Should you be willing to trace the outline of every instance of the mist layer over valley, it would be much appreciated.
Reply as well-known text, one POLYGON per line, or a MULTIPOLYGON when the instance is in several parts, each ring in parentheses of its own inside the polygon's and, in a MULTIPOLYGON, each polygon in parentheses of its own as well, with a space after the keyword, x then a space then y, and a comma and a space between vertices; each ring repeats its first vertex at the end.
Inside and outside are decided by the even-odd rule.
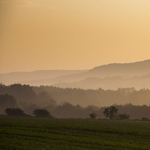
POLYGON ((144 117, 150 118, 150 112, 149 114, 150 109, 149 102, 150 94, 150 90, 146 89, 136 90, 132 88, 123 89, 123 88, 116 90, 102 90, 104 89, 92 90, 74 89, 68 88, 64 89, 55 87, 48 86, 32 87, 28 85, 14 84, 10 86, 6 86, 1 84, 0 87, 0 114, 5 114, 5 109, 12 107, 18 107, 25 111, 26 114, 32 115, 33 109, 47 109, 54 117, 61 118, 88 118, 90 113, 94 111, 99 115, 99 118, 104 118, 103 112, 105 108, 111 105, 115 105, 118 109, 120 113, 129 113, 131 119, 140 119, 144 117))
POLYGON ((106 89, 111 89, 115 90, 119 88, 126 88, 133 87, 139 90, 139 89, 144 88, 150 88, 150 60, 145 60, 145 61, 130 63, 121 64, 117 63, 99 66, 89 70, 57 70, 26 72, 15 72, 3 74, 0 74, 0 80, 3 84, 8 85, 18 83, 24 84, 28 84, 34 86, 46 85, 64 88, 74 88, 91 89, 95 89, 102 88, 108 90, 106 89))
POLYGON ((115 105, 122 114, 128 112, 132 119, 139 119, 144 116, 150 118, 150 89, 150 60, 145 61, 125 64, 112 64, 96 67, 90 70, 60 70, 46 71, 24 72, 17 72, 5 74, 1 74, 0 77, 2 83, 0 87, 0 114, 4 114, 7 107, 19 107, 24 110, 28 114, 32 114, 33 109, 40 108, 45 108, 50 111, 53 116, 60 118, 87 118, 89 113, 95 111, 100 115, 98 116, 104 118, 103 112, 104 108, 108 106, 115 105), (8 100, 10 96, 13 100, 8 100))

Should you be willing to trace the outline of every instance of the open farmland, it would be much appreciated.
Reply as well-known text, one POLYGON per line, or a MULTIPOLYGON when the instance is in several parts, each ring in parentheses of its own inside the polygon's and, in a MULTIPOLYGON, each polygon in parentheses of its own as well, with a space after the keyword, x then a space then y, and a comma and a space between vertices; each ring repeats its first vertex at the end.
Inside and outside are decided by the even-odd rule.
POLYGON ((134 150, 132 149, 139 150, 150 150, 150 122, 144 122, 108 121, 95 120, 73 119, 53 119, 31 118, 20 118, 0 117, 0 149, 3 150, 134 150))

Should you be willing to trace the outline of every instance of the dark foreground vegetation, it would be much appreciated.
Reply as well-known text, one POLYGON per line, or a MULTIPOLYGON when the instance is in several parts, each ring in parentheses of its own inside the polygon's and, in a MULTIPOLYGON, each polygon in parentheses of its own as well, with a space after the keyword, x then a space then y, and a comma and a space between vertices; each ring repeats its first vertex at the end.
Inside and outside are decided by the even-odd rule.
POLYGON ((120 121, 109 121, 78 119, 58 119, 36 118, 20 118, 0 117, 0 149, 3 150, 51 150, 110 150, 149 150, 150 146, 150 141, 149 143, 150 135, 150 122, 134 122, 128 121, 130 122, 120 121))

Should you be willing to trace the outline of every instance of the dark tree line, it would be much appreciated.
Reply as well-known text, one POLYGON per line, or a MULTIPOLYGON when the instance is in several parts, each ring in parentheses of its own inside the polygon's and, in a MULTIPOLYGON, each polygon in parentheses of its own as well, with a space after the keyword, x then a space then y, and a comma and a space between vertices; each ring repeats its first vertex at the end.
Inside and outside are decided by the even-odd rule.
MULTIPOLYGON (((17 107, 18 108, 11 107, 13 108, 7 108, 6 107, 5 112, 8 116, 15 117, 31 117, 31 115, 24 114, 26 113, 21 109, 17 107)), ((37 109, 33 110, 33 113, 32 113, 34 117, 47 118, 53 118, 53 117, 50 113, 50 112, 45 109, 37 109)))
MULTIPOLYGON (((9 94, 7 95, 12 95, 16 101, 18 107, 22 108, 20 109, 25 109, 27 107, 32 107, 33 110, 34 107, 33 106, 38 103, 38 98, 36 94, 32 88, 31 86, 27 85, 15 84, 8 86, 6 86, 2 84, 0 84, 0 94, 2 95, 9 94)), ((3 113, 4 111, 1 107, 0 105, 0 113, 3 113)), ((6 103, 8 105, 9 105, 9 101, 7 98, 6 103)), ((14 105, 12 106, 6 106, 9 107, 16 107, 16 105, 14 105)), ((11 102, 12 104, 12 101, 11 102)))
POLYGON ((149 89, 145 89, 137 90, 133 88, 120 88, 117 90, 104 90, 100 88, 96 90, 91 90, 93 89, 86 90, 74 88, 75 89, 67 88, 63 89, 63 88, 48 86, 42 86, 38 87, 32 87, 35 92, 37 95, 42 92, 45 91, 49 94, 50 94, 53 99, 56 100, 57 103, 60 104, 63 102, 68 102, 74 105, 78 105, 78 104, 85 107, 86 106, 91 105, 91 104, 99 107, 108 106, 110 106, 116 103, 117 104, 125 105, 130 103, 134 105, 142 105, 144 104, 149 106, 150 102, 150 91, 149 89))
POLYGON ((18 108, 19 107, 15 108, 14 107, 10 108, 6 108, 5 112, 8 116, 12 116, 12 117, 16 116, 17 117, 23 117, 27 116, 22 109, 18 108))
POLYGON ((48 108, 49 110, 53 110, 56 106, 57 105, 55 100, 53 100, 49 94, 50 93, 46 93, 48 92, 43 91, 38 94, 36 94, 32 87, 28 85, 15 84, 8 86, 6 86, 2 84, 0 84, 0 96, 1 94, 0 102, 0 114, 2 114, 4 113, 6 108, 9 107, 18 107, 22 109, 28 114, 32 114, 32 111, 36 108, 48 108))
POLYGON ((116 98, 115 104, 120 103, 119 100, 126 104, 116 105, 118 112, 116 112, 122 116, 119 117, 127 117, 129 114, 131 119, 137 119, 146 118, 150 118, 150 106, 144 105, 133 105, 127 101, 134 99, 131 101, 139 101, 143 102, 150 98, 150 90, 144 89, 137 91, 133 88, 123 89, 118 89, 117 91, 107 90, 97 89, 99 90, 93 90, 71 89, 63 89, 54 87, 44 86, 36 87, 32 87, 28 85, 15 84, 13 85, 7 86, 0 84, 0 114, 4 114, 6 108, 17 107, 21 108, 26 114, 32 115, 34 109, 45 109, 49 111, 54 117, 59 118, 89 118, 89 114, 91 114, 94 112, 98 115, 97 118, 105 118, 104 110, 108 107, 101 107, 104 105, 100 105, 105 101, 106 102, 112 100, 112 104, 105 106, 111 106, 116 98), (85 105, 81 105, 83 101, 87 104, 90 103, 86 107, 85 105), (94 105, 96 101, 97 105, 94 105))

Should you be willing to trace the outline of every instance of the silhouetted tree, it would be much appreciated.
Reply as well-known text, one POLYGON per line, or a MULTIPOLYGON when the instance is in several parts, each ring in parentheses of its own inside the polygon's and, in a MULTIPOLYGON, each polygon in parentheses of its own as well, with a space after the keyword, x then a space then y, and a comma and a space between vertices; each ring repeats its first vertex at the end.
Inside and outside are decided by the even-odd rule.
POLYGON ((113 119, 115 118, 118 110, 115 106, 111 106, 106 108, 105 109, 103 112, 104 115, 112 120, 113 119))
POLYGON ((96 118, 98 115, 94 112, 90 114, 89 115, 91 119, 96 119, 96 118))
POLYGON ((118 117, 120 120, 128 120, 130 117, 130 115, 128 115, 125 113, 123 114, 119 114, 118 117))
POLYGON ((142 117, 141 121, 149 121, 149 119, 145 117, 142 117))
POLYGON ((18 108, 13 108, 15 107, 11 108, 7 108, 5 111, 5 112, 8 116, 12 116, 21 117, 27 116, 22 109, 18 108))
POLYGON ((33 111, 33 115, 36 117, 44 117, 53 118, 53 116, 45 109, 36 109, 33 111))

